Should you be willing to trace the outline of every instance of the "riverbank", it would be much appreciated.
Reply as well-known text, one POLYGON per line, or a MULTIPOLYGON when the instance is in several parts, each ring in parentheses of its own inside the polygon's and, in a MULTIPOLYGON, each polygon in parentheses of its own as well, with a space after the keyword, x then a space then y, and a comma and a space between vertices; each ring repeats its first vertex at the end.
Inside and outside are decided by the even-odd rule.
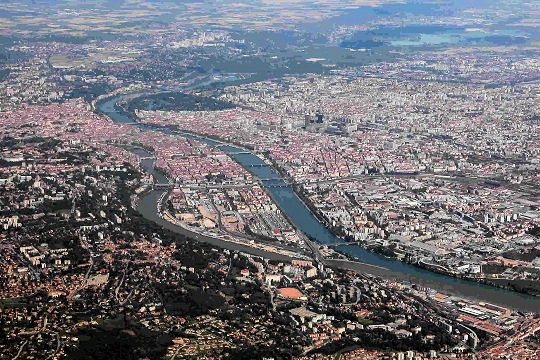
MULTIPOLYGON (((400 262, 414 267, 419 270, 424 270, 436 274, 462 280, 476 283, 480 285, 484 285, 491 286, 515 292, 519 292, 531 296, 536 296, 535 291, 529 291, 530 287, 526 287, 512 286, 512 282, 489 281, 490 279, 484 277, 474 276, 468 276, 465 274, 458 274, 442 266, 425 266, 418 262, 411 262, 402 260, 397 257, 388 257, 388 253, 384 251, 376 251, 377 249, 367 249, 352 241, 351 244, 359 247, 373 254, 379 255, 391 260, 400 262)), ((337 228, 328 223, 327 219, 322 218, 316 208, 296 185, 292 184, 292 191, 294 195, 318 222, 327 229, 341 242, 351 241, 351 239, 339 232, 337 228)), ((283 179, 293 182, 278 165, 271 159, 265 157, 265 161, 258 156, 252 155, 262 162, 268 165, 268 161, 272 163, 271 169, 283 179)), ((301 234, 302 232, 296 225, 294 219, 287 215, 289 213, 280 205, 280 201, 275 196, 275 192, 271 191, 271 188, 265 185, 264 182, 260 181, 261 185, 264 186, 283 213, 301 234)), ((236 155, 228 155, 248 171, 257 177, 257 174, 253 167, 248 166, 236 155)), ((230 147, 235 153, 236 149, 232 147, 237 145, 228 144, 226 139, 212 137, 211 141, 230 147)), ((350 252, 344 251, 337 246, 334 250, 338 253, 345 256, 349 259, 356 257, 351 255, 350 252)), ((203 139, 208 139, 208 135, 203 135, 189 131, 189 135, 203 139)), ((240 149, 246 152, 247 148, 245 146, 240 149)), ((311 236, 314 240, 320 242, 318 238, 311 236)), ((329 245, 333 242, 332 240, 329 245)))
MULTIPOLYGON (((531 311, 538 312, 540 308, 540 299, 500 289, 494 287, 437 274, 400 261, 375 254, 355 245, 346 245, 344 246, 335 246, 337 250, 362 262, 379 266, 389 270, 386 274, 380 275, 390 279, 399 278, 410 278, 412 283, 422 284, 427 287, 431 287, 445 293, 483 301, 490 302, 524 311, 531 311)), ((331 245, 342 242, 320 223, 298 198, 291 187, 278 188, 274 187, 265 187, 272 197, 289 217, 298 229, 321 244, 331 245)), ((234 156, 247 167, 250 172, 256 176, 262 174, 264 179, 268 177, 279 178, 278 174, 269 167, 248 167, 251 164, 264 162, 259 158, 250 153, 234 156)), ((133 119, 128 118, 123 114, 115 113, 115 109, 111 109, 112 98, 108 104, 110 111, 105 111, 113 120, 131 124, 144 130, 157 129, 148 125, 142 126, 135 123, 133 119)), ((233 147, 229 147, 225 152, 239 152, 233 147)), ((224 247, 221 240, 213 245, 224 247)), ((201 138, 190 136, 200 141, 208 142, 201 138)), ((361 272, 373 272, 362 268, 361 272)), ((165 131, 163 128, 156 130, 165 131)), ((168 226, 173 224, 164 224, 168 226)))
POLYGON ((143 217, 154 222, 163 227, 171 231, 184 235, 189 238, 200 242, 204 242, 217 247, 233 251, 238 251, 265 258, 272 260, 289 262, 296 258, 291 254, 290 256, 275 252, 270 249, 265 250, 253 247, 249 245, 217 238, 195 232, 178 225, 172 223, 159 216, 157 210, 157 205, 160 197, 163 193, 154 190, 141 197, 139 200, 137 210, 143 217))
MULTIPOLYGON (((225 234, 207 234, 185 227, 178 221, 167 211, 164 203, 169 191, 163 191, 149 190, 140 194, 135 202, 136 206, 133 208, 140 212, 141 199, 153 192, 159 194, 154 208, 158 217, 168 222, 177 227, 178 233, 198 239, 208 240, 208 238, 212 238, 217 242, 223 242, 238 245, 247 246, 250 250, 255 249, 273 253, 285 256, 285 259, 295 259, 293 258, 303 259, 307 258, 303 254, 297 253, 292 249, 286 249, 280 248, 278 244, 268 244, 262 245, 259 243, 246 243, 236 239, 232 236, 228 236, 225 234)), ((141 166, 150 174, 155 177, 155 181, 160 182, 168 181, 168 177, 155 167, 153 159, 147 159, 142 161, 141 166)), ((139 147, 132 147, 130 150, 139 156, 144 157, 150 154, 149 150, 139 147)), ((257 251, 254 255, 259 254, 257 251)))

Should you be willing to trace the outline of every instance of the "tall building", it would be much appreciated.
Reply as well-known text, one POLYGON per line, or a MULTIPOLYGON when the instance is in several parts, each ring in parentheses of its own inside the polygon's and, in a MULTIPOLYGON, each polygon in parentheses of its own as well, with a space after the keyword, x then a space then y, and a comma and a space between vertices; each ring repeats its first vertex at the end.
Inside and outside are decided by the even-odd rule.
POLYGON ((310 126, 311 120, 311 116, 308 114, 307 113, 304 117, 304 124, 305 128, 308 128, 309 124, 310 126))

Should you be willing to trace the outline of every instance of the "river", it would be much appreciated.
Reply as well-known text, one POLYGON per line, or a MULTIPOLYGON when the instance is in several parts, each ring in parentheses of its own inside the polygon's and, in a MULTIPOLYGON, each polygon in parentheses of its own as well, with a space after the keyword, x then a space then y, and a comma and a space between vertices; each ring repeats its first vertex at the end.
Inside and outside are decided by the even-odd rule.
MULTIPOLYGON (((332 262, 337 266, 369 273, 389 279, 407 281, 438 290, 448 294, 489 302, 523 311, 540 312, 540 298, 448 276, 431 272, 403 262, 370 252, 357 245, 340 245, 335 249, 349 255, 365 263, 375 265, 380 268, 358 264, 353 264, 346 262, 332 262)), ((321 244, 334 244, 344 242, 332 234, 330 230, 318 221, 276 171, 270 167, 259 157, 236 146, 227 145, 220 147, 259 179, 273 179, 262 182, 269 193, 298 229, 321 244)), ((254 249, 240 244, 228 243, 218 239, 206 237, 192 233, 187 230, 161 219, 156 213, 156 206, 161 192, 153 191, 140 199, 138 209, 143 216, 171 230, 183 233, 199 240, 205 241, 220 247, 252 253, 254 249)), ((115 103, 128 95, 118 95, 97 102, 97 110, 109 116, 113 121, 132 124, 136 121, 116 106, 115 103)), ((220 145, 220 142, 189 134, 156 128, 152 126, 140 124, 133 124, 144 130, 158 130, 194 139, 213 145, 220 145)), ((167 180, 161 175, 156 173, 149 163, 145 166, 156 176, 160 176, 159 181, 167 180)), ((261 252, 260 255, 272 258, 269 252, 261 252)))

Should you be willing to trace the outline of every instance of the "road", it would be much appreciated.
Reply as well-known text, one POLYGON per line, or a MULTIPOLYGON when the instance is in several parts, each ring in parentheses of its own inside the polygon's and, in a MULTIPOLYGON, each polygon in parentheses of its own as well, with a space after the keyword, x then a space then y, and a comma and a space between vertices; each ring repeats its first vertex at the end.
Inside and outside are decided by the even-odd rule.
POLYGON ((125 279, 126 275, 126 270, 124 269, 122 278, 115 290, 115 298, 118 303, 120 303, 118 296, 119 289, 120 289, 125 279))
POLYGON ((82 247, 88 251, 90 255, 90 265, 85 274, 85 276, 81 284, 74 289, 68 296, 68 300, 72 298, 77 294, 81 287, 83 287, 87 282, 94 265, 93 254, 93 253, 88 243, 79 236, 80 242, 82 247))
POLYGON ((26 340, 20 347, 18 352, 16 356, 12 358, 12 360, 16 360, 20 355, 22 352, 24 348, 28 343, 28 340, 26 340))
MULTIPOLYGON (((297 185, 312 185, 331 184, 351 180, 366 180, 380 178, 409 178, 418 179, 434 177, 438 179, 456 182, 463 184, 470 184, 475 185, 484 184, 485 181, 499 181, 498 179, 494 179, 487 177, 465 176, 440 175, 431 173, 413 174, 394 174, 379 173, 367 175, 366 174, 352 175, 343 177, 328 179, 322 179, 314 181, 306 181, 292 182, 297 185)), ((501 180, 501 185, 517 192, 521 192, 535 196, 536 196, 540 193, 538 189, 528 184, 516 184, 501 180)))

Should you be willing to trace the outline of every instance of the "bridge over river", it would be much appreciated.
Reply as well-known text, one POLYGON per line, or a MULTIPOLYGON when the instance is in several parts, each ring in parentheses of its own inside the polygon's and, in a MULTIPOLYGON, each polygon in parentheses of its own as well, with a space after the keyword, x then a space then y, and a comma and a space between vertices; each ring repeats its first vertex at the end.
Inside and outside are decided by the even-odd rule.
MULTIPOLYGON (((271 196, 284 213, 299 230, 322 245, 332 245, 339 251, 364 263, 375 265, 374 269, 384 268, 386 272, 383 276, 392 279, 404 279, 459 296, 469 297, 524 311, 540 312, 540 298, 517 293, 474 282, 456 278, 436 273, 393 259, 388 258, 371 252, 355 244, 343 244, 343 240, 331 233, 329 229, 319 222, 296 195, 293 188, 283 180, 277 172, 260 158, 244 149, 194 135, 184 135, 156 126, 148 125, 142 126, 134 125, 145 131, 163 131, 177 135, 191 138, 214 146, 221 145, 223 150, 259 179, 274 179, 271 181, 261 182, 271 196), (280 183, 273 183, 277 179, 282 179, 280 183)), ((96 103, 98 110, 111 117, 113 121, 124 123, 134 123, 130 115, 115 107, 114 104, 129 95, 118 95, 100 101, 96 103)), ((155 173, 152 167, 147 170, 155 173)))

